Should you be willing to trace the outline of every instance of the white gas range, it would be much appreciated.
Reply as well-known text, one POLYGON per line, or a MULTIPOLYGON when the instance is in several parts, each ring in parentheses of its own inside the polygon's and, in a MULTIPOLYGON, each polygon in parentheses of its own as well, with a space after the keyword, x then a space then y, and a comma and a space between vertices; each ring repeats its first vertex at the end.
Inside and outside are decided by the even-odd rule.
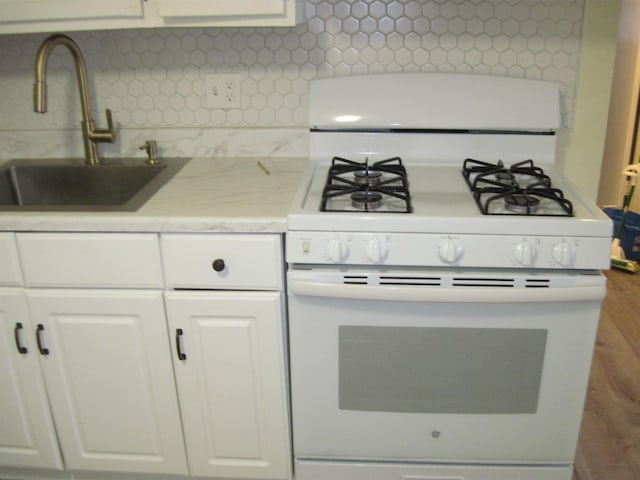
POLYGON ((307 173, 288 216, 287 246, 292 414, 296 478, 300 480, 410 479, 483 480, 569 480, 577 438, 599 313, 606 286, 599 269, 608 268, 612 224, 594 203, 580 194, 556 169, 556 131, 560 126, 559 89, 552 83, 510 78, 460 74, 383 74, 315 80, 310 86, 310 158, 307 173))
MULTIPOLYGON (((309 166, 304 187, 299 190, 288 218, 288 261, 295 263, 373 264, 391 265, 574 269, 608 269, 612 223, 594 203, 580 195, 555 169, 556 143, 555 132, 560 125, 558 86, 535 81, 467 75, 432 75, 409 74, 368 76, 361 87, 356 85, 362 77, 335 78, 312 84, 311 99, 319 96, 326 100, 310 105, 311 141, 309 166), (406 171, 408 207, 398 198, 381 192, 380 205, 357 207, 351 196, 363 192, 374 195, 377 187, 352 187, 346 173, 338 173, 333 185, 344 190, 330 190, 326 212, 320 210, 331 163, 341 167, 341 160, 370 165, 390 159, 401 163, 406 171), (521 171, 512 175, 531 202, 537 203, 529 209, 505 206, 513 178, 499 179, 499 173, 527 160, 533 163, 530 175, 521 171), (488 99, 523 113, 518 119, 512 111, 503 112, 510 117, 500 123, 488 99), (467 164, 468 177, 480 192, 474 195, 462 171, 467 164), (377 110, 374 105, 358 106, 359 102, 386 100, 377 110), (551 188, 530 185, 539 181, 546 177, 551 188), (551 190, 561 191, 546 198, 542 194, 551 190), (569 212, 557 195, 570 203, 569 212), (444 111, 450 118, 438 119, 444 111), (489 210, 488 216, 482 212, 481 206, 489 210), (493 117, 485 113, 491 107, 493 117), (472 86, 479 81, 482 88, 472 86)), ((381 172, 381 182, 393 187, 396 174, 381 172)), ((362 169, 354 164, 350 174, 362 169)))

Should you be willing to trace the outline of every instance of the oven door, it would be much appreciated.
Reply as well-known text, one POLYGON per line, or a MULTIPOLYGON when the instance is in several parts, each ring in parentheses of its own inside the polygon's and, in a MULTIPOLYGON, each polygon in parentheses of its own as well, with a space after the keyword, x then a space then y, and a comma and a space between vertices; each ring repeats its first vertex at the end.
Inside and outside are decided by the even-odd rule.
POLYGON ((541 279, 539 274, 528 283, 500 274, 469 278, 458 274, 458 282, 443 281, 439 276, 401 273, 369 274, 311 269, 289 271, 289 319, 294 447, 296 459, 378 460, 489 463, 571 464, 575 452, 601 302, 605 292, 602 275, 563 275, 566 279, 541 279))

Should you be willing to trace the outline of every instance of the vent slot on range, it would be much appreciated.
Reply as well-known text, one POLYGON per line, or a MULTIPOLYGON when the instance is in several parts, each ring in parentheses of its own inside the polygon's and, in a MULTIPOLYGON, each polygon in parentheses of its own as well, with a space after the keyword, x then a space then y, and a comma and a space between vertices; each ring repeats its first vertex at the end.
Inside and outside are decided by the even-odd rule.
POLYGON ((452 286, 457 287, 492 287, 513 288, 517 287, 532 288, 550 288, 550 280, 546 279, 524 278, 526 279, 504 278, 463 277, 454 277, 452 280, 452 286))
POLYGON ((548 279, 525 279, 525 287, 528 288, 549 288, 550 286, 550 280, 548 279))
POLYGON ((511 278, 495 278, 473 277, 454 277, 452 281, 452 287, 491 287, 493 288, 498 287, 511 288, 515 287, 515 279, 511 278))
POLYGON ((443 282, 441 277, 433 276, 385 276, 383 275, 379 277, 374 276, 372 277, 365 275, 344 275, 342 284, 361 285, 399 286, 442 286, 443 282))
POLYGON ((415 286, 438 286, 442 285, 442 281, 441 277, 437 277, 403 276, 381 276, 379 283, 381 285, 392 285, 415 286))
POLYGON ((344 275, 343 278, 343 284, 363 285, 367 285, 368 283, 368 277, 365 275, 344 275))

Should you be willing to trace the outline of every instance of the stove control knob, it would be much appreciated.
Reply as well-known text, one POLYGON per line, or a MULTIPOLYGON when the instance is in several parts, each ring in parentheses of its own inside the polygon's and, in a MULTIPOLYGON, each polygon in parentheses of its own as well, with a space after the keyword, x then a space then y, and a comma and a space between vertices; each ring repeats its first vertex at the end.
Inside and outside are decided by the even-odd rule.
POLYGON ((575 252, 570 242, 564 239, 554 245, 552 251, 552 257, 560 266, 564 267, 568 267, 572 266, 574 260, 575 252))
POLYGON ((516 244, 514 250, 514 254, 516 261, 520 264, 524 266, 529 266, 533 265, 536 259, 537 255, 537 251, 535 245, 528 240, 522 240, 516 244))
POLYGON ((439 256, 444 262, 448 263, 452 263, 460 259, 463 253, 463 249, 460 243, 456 240, 451 238, 447 238, 440 241, 438 248, 438 252, 439 256))
POLYGON ((349 247, 345 241, 337 237, 336 237, 329 240, 326 245, 326 252, 330 260, 336 263, 340 262, 346 258, 349 252, 349 247))
POLYGON ((385 240, 381 240, 377 238, 372 238, 366 242, 365 247, 365 252, 367 257, 371 262, 376 263, 383 261, 386 257, 388 253, 388 246, 385 240))

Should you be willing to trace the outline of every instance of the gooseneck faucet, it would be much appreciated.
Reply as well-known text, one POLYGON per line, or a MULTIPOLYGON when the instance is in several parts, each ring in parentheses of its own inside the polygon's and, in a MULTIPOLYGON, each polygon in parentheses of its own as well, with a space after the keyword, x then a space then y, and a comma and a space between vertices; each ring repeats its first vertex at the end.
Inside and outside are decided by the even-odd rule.
POLYGON ((36 56, 35 63, 34 106, 34 112, 46 113, 47 109, 46 80, 46 67, 51 51, 58 45, 64 45, 70 52, 73 58, 76 70, 83 119, 81 124, 86 163, 90 165, 96 165, 100 163, 97 143, 102 142, 114 143, 116 136, 112 116, 110 109, 106 109, 108 129, 97 129, 92 118, 91 104, 88 92, 87 77, 84 59, 78 46, 70 37, 60 34, 55 34, 46 38, 41 44, 36 56))

